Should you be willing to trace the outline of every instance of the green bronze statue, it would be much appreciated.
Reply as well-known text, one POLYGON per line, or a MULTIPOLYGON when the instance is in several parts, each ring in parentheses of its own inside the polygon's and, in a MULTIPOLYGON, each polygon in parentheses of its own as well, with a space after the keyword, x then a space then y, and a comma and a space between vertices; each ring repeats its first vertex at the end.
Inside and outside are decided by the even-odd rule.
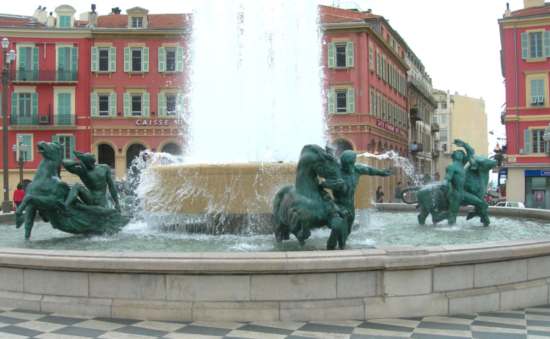
POLYGON ((474 149, 464 141, 457 139, 453 143, 465 150, 455 150, 452 154, 452 163, 447 167, 444 181, 427 185, 419 189, 415 188, 403 190, 403 200, 407 203, 417 203, 420 210, 418 217, 418 222, 423 225, 430 213, 434 224, 446 219, 450 225, 455 225, 460 206, 474 205, 474 211, 468 215, 468 219, 478 216, 485 227, 491 223, 488 214, 488 205, 484 200, 489 180, 489 173, 496 164, 495 160, 482 156, 476 155, 474 149), (416 190, 416 201, 409 200, 407 193, 412 190, 416 190))
POLYGON ((117 232, 129 222, 129 218, 120 214, 116 190, 113 184, 109 170, 101 165, 95 165, 95 158, 88 154, 77 153, 78 162, 64 160, 68 170, 80 176, 85 186, 79 185, 71 187, 60 179, 59 175, 61 166, 63 162, 63 149, 61 145, 55 142, 39 142, 37 145, 38 151, 43 157, 33 181, 27 188, 25 198, 16 210, 16 227, 18 228, 25 224, 25 238, 29 240, 37 212, 46 221, 50 222, 55 229, 74 234, 100 234, 117 232), (107 208, 107 201, 105 196, 107 186, 117 208, 107 208))
POLYGON ((332 230, 327 243, 327 249, 332 250, 337 247, 343 249, 349 236, 355 215, 354 197, 359 175, 377 175, 386 176, 391 174, 387 171, 382 171, 362 165, 355 164, 356 156, 353 151, 344 151, 341 157, 341 163, 331 154, 324 149, 316 145, 305 145, 301 152, 297 167, 295 185, 283 187, 276 195, 273 202, 273 216, 275 227, 275 235, 278 242, 289 239, 292 233, 302 245, 310 237, 311 229, 326 226, 332 230), (332 190, 332 196, 327 190, 332 190))

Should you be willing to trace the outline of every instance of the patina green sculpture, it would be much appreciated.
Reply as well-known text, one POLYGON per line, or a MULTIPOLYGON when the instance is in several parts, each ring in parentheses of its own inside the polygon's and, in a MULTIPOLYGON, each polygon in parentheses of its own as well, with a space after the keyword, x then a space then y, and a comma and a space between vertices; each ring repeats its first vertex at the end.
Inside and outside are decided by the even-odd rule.
POLYGON ((60 179, 59 174, 63 158, 63 149, 61 145, 55 142, 38 142, 38 151, 43 157, 33 181, 27 188, 25 198, 16 211, 16 225, 18 229, 25 223, 25 238, 30 238, 37 212, 45 221, 49 221, 53 227, 62 231, 74 234, 94 234, 115 233, 128 223, 129 218, 120 214, 117 196, 111 177, 110 171, 101 165, 95 165, 95 158, 90 154, 76 153, 81 162, 65 161, 66 169, 81 177, 85 186, 80 185, 71 187, 60 179), (105 195, 108 186, 116 208, 108 208, 105 195))
MULTIPOLYGON (((485 227, 491 223, 488 214, 488 205, 484 199, 487 189, 491 169, 497 165, 496 161, 483 156, 476 155, 474 149, 462 140, 456 139, 454 144, 465 149, 452 152, 452 163, 447 167, 444 181, 427 185, 419 189, 416 193, 416 201, 420 210, 418 220, 420 224, 424 224, 427 217, 431 214, 433 223, 437 223, 446 219, 450 225, 455 225, 460 206, 474 205, 474 211, 468 215, 468 219, 478 216, 485 227)), ((407 198, 407 194, 411 189, 403 190, 403 200, 408 203, 414 203, 407 198)))
POLYGON ((354 197, 359 175, 378 175, 385 176, 391 174, 387 171, 382 171, 362 165, 355 164, 356 156, 354 152, 350 151, 343 152, 340 165, 336 158, 324 149, 316 145, 306 145, 302 150, 297 166, 295 185, 282 188, 276 195, 273 202, 273 214, 275 226, 275 234, 277 241, 288 240, 292 233, 302 245, 310 237, 311 229, 327 226, 332 230, 327 243, 327 249, 344 248, 352 226, 355 215, 354 197), (332 190, 332 195, 328 193, 326 189, 332 190))

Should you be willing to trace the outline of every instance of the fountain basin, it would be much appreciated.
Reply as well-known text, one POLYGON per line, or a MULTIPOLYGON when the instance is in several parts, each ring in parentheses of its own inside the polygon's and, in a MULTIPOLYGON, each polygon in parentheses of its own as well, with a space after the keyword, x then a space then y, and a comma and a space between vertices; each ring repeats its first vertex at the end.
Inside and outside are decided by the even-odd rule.
MULTIPOLYGON (((0 248, 0 306, 25 308, 32 310, 97 316, 163 320, 228 321, 326 320, 445 315, 497 310, 506 310, 548 303, 550 268, 550 239, 423 247, 401 246, 384 246, 374 249, 334 251, 225 253, 153 253, 61 251, 0 248)), ((550 221, 550 211, 501 208, 491 210, 492 215, 514 216, 520 213, 526 218, 534 218, 544 222, 550 221)), ((402 205, 388 204, 377 208, 401 212, 402 205)))

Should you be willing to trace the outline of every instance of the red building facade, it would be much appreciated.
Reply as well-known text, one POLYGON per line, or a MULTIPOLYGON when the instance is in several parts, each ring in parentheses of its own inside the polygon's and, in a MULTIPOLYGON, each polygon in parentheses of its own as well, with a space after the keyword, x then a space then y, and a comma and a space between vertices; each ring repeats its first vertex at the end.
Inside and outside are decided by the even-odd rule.
POLYGON ((502 68, 506 90, 506 107, 501 119, 505 125, 507 141, 505 164, 507 175, 506 191, 508 200, 524 202, 527 207, 542 208, 550 208, 550 167, 549 142, 545 140, 544 133, 550 122, 550 95, 549 88, 550 62, 550 6, 542 0, 525 1, 525 8, 512 12, 508 9, 500 21, 502 68))
POLYGON ((321 19, 324 29, 323 44, 326 63, 325 88, 327 92, 328 123, 331 136, 338 148, 381 153, 387 150, 395 150, 402 154, 408 154, 408 135, 409 125, 407 109, 407 66, 404 59, 404 49, 386 26, 379 34, 364 20, 376 16, 370 13, 321 6, 321 19))

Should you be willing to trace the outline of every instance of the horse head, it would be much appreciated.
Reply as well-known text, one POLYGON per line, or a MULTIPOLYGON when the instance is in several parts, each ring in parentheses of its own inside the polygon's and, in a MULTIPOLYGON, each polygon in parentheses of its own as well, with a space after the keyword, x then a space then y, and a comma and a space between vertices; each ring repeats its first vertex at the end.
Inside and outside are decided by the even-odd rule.
POLYGON ((60 165, 63 159, 63 147, 59 143, 55 142, 47 142, 41 141, 37 143, 38 152, 42 155, 42 157, 46 160, 53 162, 60 165))
POLYGON ((299 166, 301 164, 309 167, 313 171, 315 176, 321 177, 327 179, 336 179, 340 178, 340 167, 337 159, 331 154, 324 149, 317 145, 306 145, 302 150, 300 157, 299 166))

